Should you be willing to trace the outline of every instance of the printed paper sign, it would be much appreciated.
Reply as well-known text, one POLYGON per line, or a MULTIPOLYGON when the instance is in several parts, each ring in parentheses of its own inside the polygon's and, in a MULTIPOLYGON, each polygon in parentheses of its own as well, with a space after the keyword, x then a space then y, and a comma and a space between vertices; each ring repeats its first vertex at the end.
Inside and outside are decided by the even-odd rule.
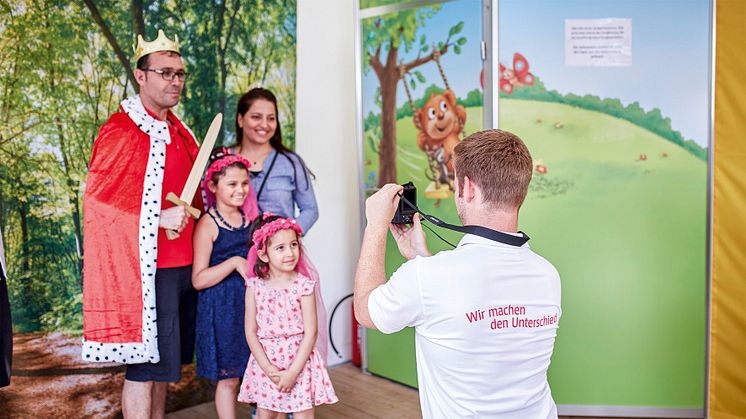
POLYGON ((628 66, 632 65, 631 34, 631 19, 619 18, 605 18, 601 19, 565 19, 565 66, 628 66))

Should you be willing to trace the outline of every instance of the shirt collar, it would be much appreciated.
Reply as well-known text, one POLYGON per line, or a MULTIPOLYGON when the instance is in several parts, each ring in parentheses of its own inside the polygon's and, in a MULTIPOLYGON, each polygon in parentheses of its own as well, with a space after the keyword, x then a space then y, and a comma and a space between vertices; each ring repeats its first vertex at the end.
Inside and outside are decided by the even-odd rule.
MULTIPOLYGON (((517 247, 508 244, 502 243, 489 239, 479 236, 471 234, 465 234, 459 242, 457 247, 461 247, 465 245, 472 244, 477 244, 488 245, 507 248, 515 248, 517 247)), ((503 233, 520 237, 517 233, 503 232, 503 233)), ((519 248, 529 248, 528 242, 519 248)))
POLYGON ((193 133, 183 124, 172 110, 170 109, 167 110, 166 119, 164 120, 159 119, 157 115, 148 108, 143 105, 143 107, 147 113, 157 121, 163 122, 164 121, 170 123, 169 129, 173 129, 185 138, 189 137, 182 131, 186 131, 194 137, 193 133))
MULTIPOLYGON (((163 121, 163 120, 159 118, 157 114, 156 114, 148 108, 143 104, 143 107, 147 113, 149 115, 158 121, 163 121)), ((166 120, 168 120, 168 114, 171 111, 167 110, 167 115, 166 120)))

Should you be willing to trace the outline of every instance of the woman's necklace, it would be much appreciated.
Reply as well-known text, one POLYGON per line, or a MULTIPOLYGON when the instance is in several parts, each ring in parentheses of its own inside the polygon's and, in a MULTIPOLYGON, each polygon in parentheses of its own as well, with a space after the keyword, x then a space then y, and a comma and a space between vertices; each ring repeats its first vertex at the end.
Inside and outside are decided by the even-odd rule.
POLYGON ((242 222, 240 227, 235 227, 230 224, 223 218, 221 214, 218 210, 216 205, 213 205, 212 207, 215 213, 218 218, 228 230, 235 231, 244 229, 246 226, 246 219, 243 210, 239 207, 238 210, 241 215, 242 222))
POLYGON ((263 164, 264 159, 271 153, 272 149, 271 147, 266 150, 261 150, 255 154, 247 152, 247 154, 242 154, 243 148, 242 144, 239 147, 238 153, 244 155, 250 162, 253 168, 257 168, 261 164, 263 164))

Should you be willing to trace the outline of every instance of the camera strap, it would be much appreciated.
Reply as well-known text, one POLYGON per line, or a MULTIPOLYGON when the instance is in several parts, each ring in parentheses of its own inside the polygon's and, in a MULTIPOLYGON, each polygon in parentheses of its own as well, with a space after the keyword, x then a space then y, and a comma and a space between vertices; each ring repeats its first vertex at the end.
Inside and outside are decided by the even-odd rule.
POLYGON ((447 223, 434 216, 429 215, 422 212, 412 203, 400 194, 400 199, 418 213, 426 220, 439 227, 444 228, 463 233, 476 235, 487 239, 517 247, 523 246, 531 238, 521 231, 517 232, 522 236, 516 236, 487 228, 488 227, 470 225, 468 226, 459 226, 447 223))
POLYGON ((267 181, 274 166, 277 159, 278 151, 275 151, 275 154, 268 169, 265 173, 265 176, 256 195, 257 205, 259 201, 259 199, 267 181))

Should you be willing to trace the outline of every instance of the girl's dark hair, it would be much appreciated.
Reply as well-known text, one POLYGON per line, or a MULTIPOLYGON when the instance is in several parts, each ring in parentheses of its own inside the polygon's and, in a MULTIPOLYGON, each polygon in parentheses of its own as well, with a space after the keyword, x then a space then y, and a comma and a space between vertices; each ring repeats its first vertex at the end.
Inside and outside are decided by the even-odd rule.
POLYGON ((282 141, 281 125, 279 122, 279 116, 277 100, 276 96, 269 90, 261 87, 257 87, 251 89, 240 98, 237 104, 235 125, 236 131, 236 143, 230 148, 239 148, 243 139, 243 131, 238 122, 238 117, 242 117, 256 100, 265 100, 271 102, 274 106, 277 123, 274 135, 269 140, 270 145, 279 153, 289 159, 294 171, 294 182, 298 176, 295 172, 295 163, 289 156, 294 155, 303 168, 306 184, 306 189, 309 189, 308 176, 309 173, 314 180, 316 176, 308 168, 302 158, 284 145, 282 141))
MULTIPOLYGON (((265 225, 283 217, 275 215, 264 217, 260 215, 253 222, 250 231, 249 249, 250 248, 256 245, 253 241, 253 234, 265 225)), ((269 272, 269 265, 263 261, 257 257, 254 267, 254 275, 265 280, 269 272)), ((265 252, 268 245, 269 238, 267 238, 265 242, 265 252)), ((302 248, 299 252, 299 257, 302 257, 302 248)))

